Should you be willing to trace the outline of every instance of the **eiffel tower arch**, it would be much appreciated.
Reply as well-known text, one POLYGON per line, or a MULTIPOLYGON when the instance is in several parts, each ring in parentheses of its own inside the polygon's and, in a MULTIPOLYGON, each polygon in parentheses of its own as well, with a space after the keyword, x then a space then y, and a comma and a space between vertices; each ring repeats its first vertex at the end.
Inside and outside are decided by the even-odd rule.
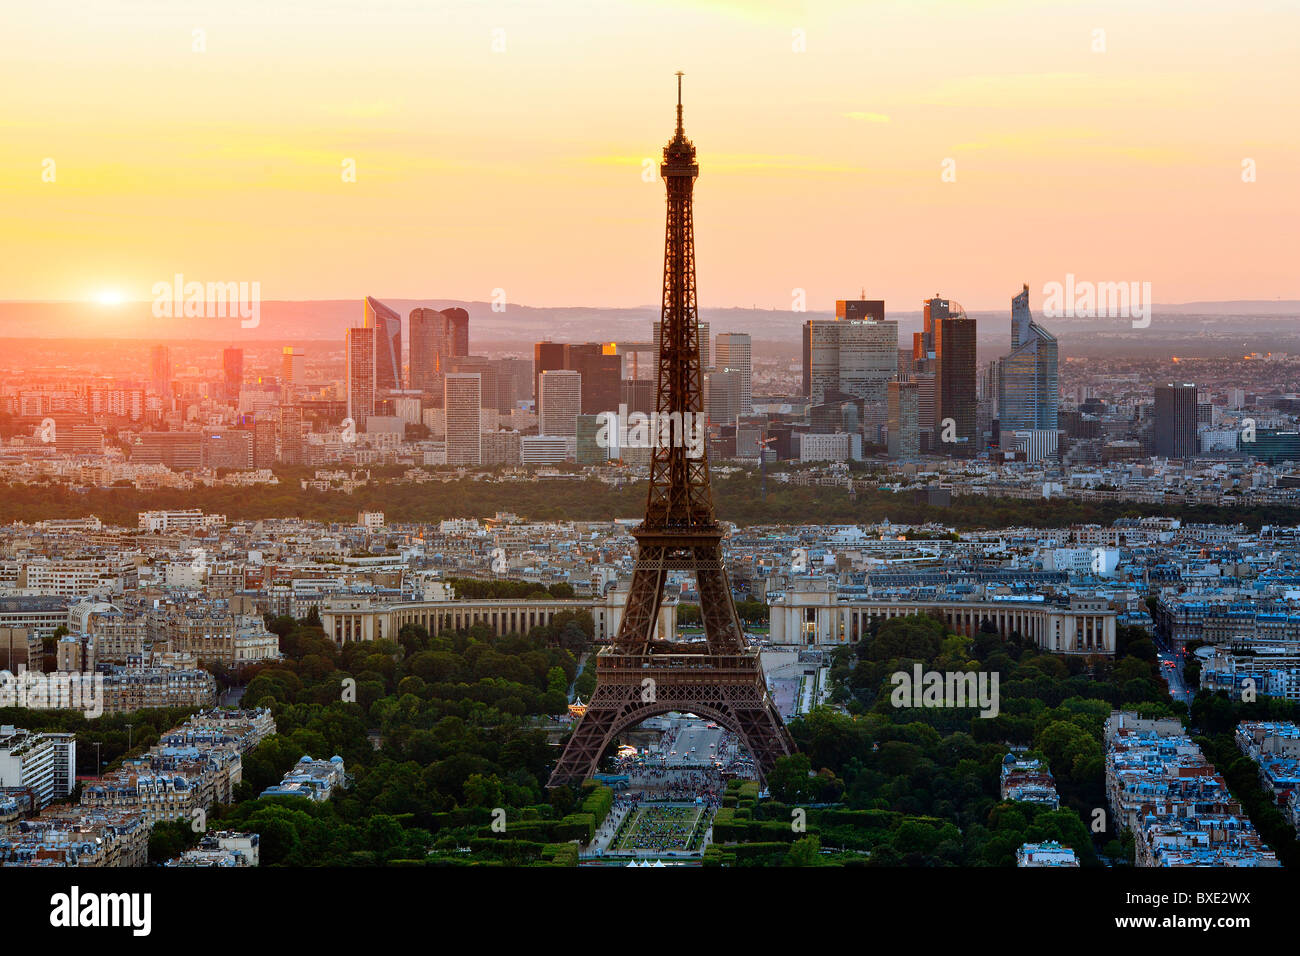
POLYGON ((619 734, 649 718, 675 710, 709 717, 736 735, 754 759, 759 775, 765 780, 779 757, 794 753, 794 744, 767 690, 757 650, 747 647, 720 550, 723 531, 715 516, 703 440, 689 441, 694 421, 702 428, 703 402, 692 209, 694 181, 699 172, 694 145, 684 135, 679 72, 676 133, 664 149, 661 170, 668 191, 660 345, 657 366, 657 416, 645 518, 632 532, 639 546, 631 586, 617 634, 596 656, 596 690, 552 773, 548 786, 578 783, 592 775, 607 748, 619 734), (669 571, 692 571, 697 583, 705 635, 703 643, 656 639, 656 626, 669 571))

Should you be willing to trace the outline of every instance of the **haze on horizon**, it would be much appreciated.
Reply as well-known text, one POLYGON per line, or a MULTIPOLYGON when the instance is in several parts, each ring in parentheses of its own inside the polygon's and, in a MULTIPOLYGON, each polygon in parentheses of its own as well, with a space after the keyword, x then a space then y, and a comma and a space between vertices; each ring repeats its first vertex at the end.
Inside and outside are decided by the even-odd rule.
POLYGON ((795 288, 817 312, 861 291, 907 313, 936 291, 975 309, 1004 309, 1023 281, 1034 290, 1069 273, 1095 281, 1150 281, 1157 303, 1300 297, 1290 242, 1300 203, 1298 132, 1288 118, 1300 114, 1299 9, 1285 3, 1247 0, 1230 11, 1210 2, 1041 3, 1018 0, 831 2, 561 0, 538 7, 494 0, 327 2, 58 0, 0 12, 7 49, 0 78, 9 94, 0 145, 0 300, 147 301, 157 281, 259 281, 264 300, 442 297, 544 306, 637 307, 657 301, 662 263, 663 184, 641 173, 673 131, 674 70, 685 70, 685 124, 701 155, 695 218, 701 306, 790 309, 795 288), (1254 160, 1258 181, 1242 182, 1243 160, 1254 160), (343 161, 356 160, 356 182, 343 181, 343 161), (955 161, 956 182, 942 181, 943 161, 955 161), (56 181, 41 179, 51 159, 56 181))

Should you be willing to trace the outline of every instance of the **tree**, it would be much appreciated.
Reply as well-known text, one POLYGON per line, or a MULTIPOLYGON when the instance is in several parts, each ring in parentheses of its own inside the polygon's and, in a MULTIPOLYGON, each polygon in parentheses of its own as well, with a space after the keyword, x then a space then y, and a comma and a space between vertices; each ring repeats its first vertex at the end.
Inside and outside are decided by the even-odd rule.
POLYGON ((823 863, 820 854, 820 838, 815 834, 810 834, 793 842, 785 860, 786 866, 799 867, 819 866, 823 863))
POLYGON ((775 798, 784 803, 795 804, 809 800, 812 789, 810 785, 811 764, 808 755, 801 753, 778 758, 768 781, 770 791, 775 798))

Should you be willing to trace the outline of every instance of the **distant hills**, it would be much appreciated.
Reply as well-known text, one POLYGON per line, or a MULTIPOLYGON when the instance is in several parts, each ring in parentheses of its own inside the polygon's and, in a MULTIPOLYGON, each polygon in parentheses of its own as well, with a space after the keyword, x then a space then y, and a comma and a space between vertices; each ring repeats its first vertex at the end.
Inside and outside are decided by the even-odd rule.
MULTIPOLYGON (((264 301, 256 328, 242 328, 238 318, 155 318, 149 301, 110 306, 77 302, 0 302, 0 338, 194 340, 257 343, 326 341, 342 344, 344 329, 360 321, 361 297, 352 300, 264 301)), ((1134 354, 1166 352, 1175 345, 1183 355, 1231 354, 1242 351, 1300 351, 1300 300, 1246 300, 1156 305, 1150 328, 1136 329, 1125 319, 1042 318, 1037 308, 1034 317, 1060 338, 1063 352, 1070 354, 1104 354, 1118 350, 1134 354)), ((507 304, 504 311, 494 311, 490 302, 436 299, 404 299, 377 297, 406 317, 414 307, 464 307, 471 315, 471 349, 514 352, 545 338, 561 341, 649 341, 659 308, 537 307, 507 304)), ((792 347, 791 360, 798 362, 802 323, 809 318, 830 318, 830 312, 799 312, 741 308, 703 308, 700 319, 710 323, 711 332, 746 331, 757 343, 792 347)), ((1001 350, 1009 337, 1009 310, 970 312, 978 320, 981 353, 1001 350)), ((920 310, 886 313, 900 324, 900 346, 922 327, 920 310)))

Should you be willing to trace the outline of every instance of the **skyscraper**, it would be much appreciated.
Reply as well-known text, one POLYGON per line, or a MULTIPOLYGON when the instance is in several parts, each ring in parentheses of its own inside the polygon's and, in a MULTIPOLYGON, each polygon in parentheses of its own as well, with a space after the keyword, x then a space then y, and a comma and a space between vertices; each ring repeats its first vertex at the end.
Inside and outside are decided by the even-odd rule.
POLYGON ((294 346, 285 346, 282 351, 281 385, 295 385, 302 384, 305 380, 305 355, 300 351, 295 352, 294 346))
POLYGON ((916 382, 894 382, 888 383, 888 452, 891 458, 914 458, 920 455, 919 400, 919 387, 916 382))
POLYGON ((280 428, 279 437, 280 459, 283 463, 294 465, 303 463, 303 417, 301 407, 294 405, 283 405, 280 411, 280 428))
POLYGON ((1197 452, 1197 386, 1191 383, 1169 383, 1155 386, 1154 427, 1154 453, 1160 457, 1182 459, 1194 457, 1197 452))
MULTIPOLYGON (((706 369, 713 367, 710 361, 711 357, 710 348, 710 322, 698 321, 697 326, 699 333, 699 337, 701 360, 701 368, 706 369)), ((652 330, 653 352, 655 356, 659 355, 662 324, 660 321, 654 321, 652 330)))
POLYGON ((855 398, 883 404, 886 400, 886 387, 898 374, 898 342, 897 323, 884 320, 884 300, 838 300, 836 320, 810 320, 803 325, 804 380, 805 394, 814 405, 846 398, 855 398))
POLYGON ((482 456, 481 433, 481 381, 478 373, 449 372, 444 375, 444 398, 447 464, 452 465, 480 464, 482 456))
POLYGON ((402 342, 400 314, 371 297, 366 297, 363 306, 363 328, 377 330, 375 345, 375 368, 376 388, 383 390, 399 390, 402 386, 402 342))
POLYGON ((620 399, 621 404, 626 405, 628 412, 638 412, 649 414, 654 411, 655 402, 656 382, 646 379, 636 379, 630 378, 622 381, 620 399))
POLYGON ((444 331, 444 354, 453 357, 461 357, 470 355, 469 338, 469 326, 470 318, 467 310, 457 307, 451 307, 440 311, 445 320, 444 331))
POLYGON ((239 395, 243 380, 244 355, 243 349, 232 347, 223 349, 223 387, 225 400, 232 403, 238 401, 239 395))
POLYGON ((884 300, 861 300, 836 300, 836 319, 840 321, 852 320, 879 322, 884 322, 884 300))
POLYGON ((466 356, 464 357, 450 358, 445 361, 444 367, 447 372, 468 373, 477 373, 480 377, 480 387, 482 407, 489 409, 499 409, 498 390, 498 369, 491 359, 481 356, 466 356))
POLYGON ((543 372, 541 376, 538 417, 539 421, 539 434, 550 436, 576 436, 576 418, 581 413, 582 401, 582 381, 579 372, 565 369, 551 369, 543 372))
POLYGON ((935 359, 935 433, 938 440, 935 450, 942 450, 950 454, 972 454, 976 449, 976 321, 967 317, 958 302, 935 298, 925 302, 925 320, 933 336, 935 359), (944 424, 952 421, 951 430, 944 424))
POLYGON ((413 309, 409 314, 409 381, 412 388, 427 391, 440 391, 440 375, 442 371, 442 357, 445 318, 439 310, 421 307, 413 309))
POLYGON ((364 430, 367 419, 375 413, 376 395, 376 354, 377 329, 372 328, 349 328, 346 333, 345 350, 346 367, 345 371, 347 415, 355 424, 358 430, 364 430))
POLYGON ((717 370, 733 370, 739 377, 740 409, 739 414, 748 414, 753 411, 752 390, 752 353, 751 338, 747 333, 719 333, 717 338, 715 358, 717 370))
POLYGON ((415 308, 409 315, 410 335, 409 380, 412 388, 442 393, 440 376, 446 370, 451 359, 469 356, 469 314, 464 308, 451 308, 440 310, 429 308, 415 308))
POLYGON ((150 351, 150 376, 152 389, 157 394, 164 397, 169 397, 171 393, 172 371, 172 364, 169 346, 163 345, 154 345, 150 351))
POLYGON ((711 425, 735 425, 737 418, 741 415, 742 391, 740 375, 735 369, 724 369, 716 368, 704 374, 704 393, 706 420, 711 425))
POLYGON ((994 376, 998 401, 998 419, 1002 430, 1028 430, 1055 431, 1058 426, 1059 393, 1058 378, 1058 346, 1056 338, 1032 320, 1029 305, 1029 288, 1026 283, 1021 292, 1012 299, 1012 352, 997 363, 998 371, 994 376))
POLYGON ((547 341, 535 343, 534 350, 533 375, 533 390, 532 397, 539 408, 541 398, 540 379, 543 372, 550 370, 560 370, 565 368, 565 357, 564 344, 547 341))
POLYGON ((617 410, 620 393, 622 358, 615 354, 606 354, 601 342, 600 343, 566 344, 564 348, 564 368, 579 373, 581 380, 582 414, 599 414, 603 412, 617 410))
POLYGON ((576 417, 575 429, 576 433, 576 462, 581 465, 602 465, 608 462, 610 455, 609 441, 602 443, 600 436, 604 421, 600 415, 592 414, 581 414, 576 417))

